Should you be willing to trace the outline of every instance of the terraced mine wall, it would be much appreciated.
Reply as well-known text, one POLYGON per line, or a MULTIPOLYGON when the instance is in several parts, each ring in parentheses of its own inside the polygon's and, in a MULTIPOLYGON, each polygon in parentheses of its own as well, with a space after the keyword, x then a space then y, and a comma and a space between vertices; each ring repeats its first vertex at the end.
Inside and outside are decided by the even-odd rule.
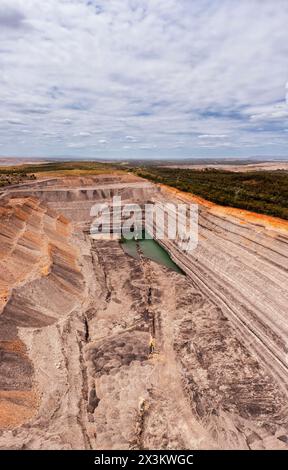
MULTIPOLYGON (((223 218, 199 207, 199 242, 195 250, 189 253, 185 253, 178 247, 176 242, 167 239, 158 241, 169 253, 174 260, 186 274, 198 284, 200 289, 222 309, 242 335, 243 341, 258 355, 278 381, 280 386, 287 392, 288 388, 288 349, 287 338, 288 332, 287 309, 287 252, 288 234, 280 233, 267 229, 259 224, 256 226, 240 218, 236 220, 228 216, 223 218), (201 242, 201 237, 205 237, 205 243, 201 242)), ((163 200, 167 203, 167 193, 163 200)), ((179 202, 186 200, 180 198, 179 202)))
MULTIPOLYGON (((63 214, 72 221, 74 225, 83 226, 88 227, 92 219, 90 212, 94 204, 104 202, 111 203, 114 196, 120 196, 123 203, 128 202, 141 203, 149 199, 156 193, 160 191, 155 185, 141 181, 135 182, 133 178, 129 184, 117 180, 112 183, 109 178, 106 184, 98 184, 94 183, 92 187, 87 184, 81 187, 59 188, 59 183, 54 187, 49 188, 45 187, 38 188, 34 187, 32 193, 34 197, 42 201, 51 208, 63 214)), ((9 197, 26 197, 31 194, 31 188, 20 188, 14 191, 9 191, 9 197)), ((83 183, 80 179, 79 184, 83 183)), ((87 181, 91 184, 91 180, 87 181)))
POLYGON ((126 254, 118 241, 93 240, 88 233, 91 206, 96 202, 107 201, 119 194, 128 202, 167 201, 178 202, 183 197, 142 181, 126 180, 113 176, 109 181, 73 178, 69 183, 58 180, 40 188, 14 188, 1 199, 0 252, 1 323, 0 410, 0 448, 51 449, 123 449, 240 448, 247 449, 288 448, 286 347, 284 342, 287 334, 287 235, 284 229, 249 221, 242 212, 237 216, 201 205, 199 215, 199 240, 197 248, 188 255, 178 251, 175 242, 159 240, 187 276, 181 275, 142 257, 135 259, 126 254))
POLYGON ((0 326, 0 351, 1 355, 0 376, 0 427, 20 424, 32 416, 36 411, 39 397, 33 380, 34 368, 26 347, 19 335, 19 329, 41 329, 55 323, 73 309, 78 302, 82 292, 83 280, 77 261, 77 256, 68 241, 71 227, 67 219, 42 205, 37 198, 12 198, 1 211, 0 242, 1 251, 0 266, 0 299, 1 303, 0 326))

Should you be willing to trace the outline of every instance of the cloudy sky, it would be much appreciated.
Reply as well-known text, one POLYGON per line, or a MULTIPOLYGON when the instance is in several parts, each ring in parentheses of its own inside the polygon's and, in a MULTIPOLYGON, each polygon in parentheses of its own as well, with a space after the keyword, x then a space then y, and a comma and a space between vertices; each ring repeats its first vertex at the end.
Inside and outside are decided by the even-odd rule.
POLYGON ((0 155, 28 156, 137 157, 249 156, 254 155, 287 156, 288 130, 288 0, 33 0, 0 0, 0 155))

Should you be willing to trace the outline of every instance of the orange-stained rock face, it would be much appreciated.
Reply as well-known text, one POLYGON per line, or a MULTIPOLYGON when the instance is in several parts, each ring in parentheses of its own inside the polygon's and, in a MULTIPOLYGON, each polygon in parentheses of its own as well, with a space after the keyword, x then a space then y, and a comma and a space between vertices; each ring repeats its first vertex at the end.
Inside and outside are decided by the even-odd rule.
POLYGON ((30 197, 28 198, 18 198, 10 199, 6 207, 0 207, 0 306, 3 308, 8 299, 9 291, 19 284, 40 276, 48 275, 53 261, 52 259, 51 252, 61 251, 66 258, 67 262, 73 266, 77 271, 75 248, 71 247, 67 242, 67 238, 71 232, 71 226, 67 219, 61 215, 59 215, 41 205, 37 199, 30 197))
POLYGON ((18 327, 42 327, 52 324, 62 315, 73 308, 74 301, 81 296, 82 286, 82 279, 77 262, 77 249, 70 243, 71 226, 67 219, 44 206, 34 197, 10 199, 4 207, 0 207, 0 359, 0 428, 18 426, 35 414, 40 399, 33 380, 33 365, 28 357, 25 345, 18 337, 18 327))
POLYGON ((36 412, 39 402, 39 398, 36 391, 32 390, 26 391, 0 391, 0 429, 6 429, 13 428, 18 426, 32 418, 36 412))
POLYGON ((230 216, 235 217, 239 219, 239 223, 244 225, 248 222, 255 223, 260 223, 263 227, 281 230, 288 232, 288 221, 280 218, 257 213, 242 209, 219 205, 193 194, 184 192, 172 187, 167 186, 162 184, 159 184, 164 194, 181 198, 182 199, 193 204, 197 204, 210 210, 212 214, 217 214, 221 216, 230 216))

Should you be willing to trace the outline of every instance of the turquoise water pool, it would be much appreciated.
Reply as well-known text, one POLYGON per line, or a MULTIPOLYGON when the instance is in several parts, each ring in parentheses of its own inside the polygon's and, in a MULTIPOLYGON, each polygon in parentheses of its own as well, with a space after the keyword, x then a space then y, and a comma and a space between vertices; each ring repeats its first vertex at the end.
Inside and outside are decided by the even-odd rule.
POLYGON ((129 255, 136 259, 140 259, 139 253, 141 252, 143 256, 168 268, 181 274, 185 274, 184 273, 171 258, 164 248, 158 243, 153 239, 144 238, 139 240, 131 239, 133 240, 122 239, 121 242, 124 251, 129 255))

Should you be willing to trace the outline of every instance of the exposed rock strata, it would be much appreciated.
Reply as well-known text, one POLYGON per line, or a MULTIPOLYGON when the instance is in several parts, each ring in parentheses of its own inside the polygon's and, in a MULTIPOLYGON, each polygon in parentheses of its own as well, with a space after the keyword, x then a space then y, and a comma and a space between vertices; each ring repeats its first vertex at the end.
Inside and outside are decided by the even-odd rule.
POLYGON ((67 242, 70 231, 69 223, 63 216, 55 214, 43 206, 34 198, 10 200, 2 210, 0 244, 1 248, 0 275, 1 291, 0 340, 1 361, 0 368, 0 402, 1 428, 10 427, 25 421, 33 415, 38 401, 37 385, 34 381, 34 369, 24 344, 19 338, 18 332, 20 328, 42 328, 57 322, 60 317, 72 311, 79 301, 78 296, 82 293, 83 282, 73 247, 67 242))
POLYGON ((246 449, 287 448, 288 437, 287 408, 287 251, 288 231, 247 217, 240 211, 237 215, 201 205, 198 249, 186 256, 167 240, 163 243, 188 276, 182 276, 141 257, 139 261, 126 255, 117 241, 93 241, 85 231, 90 223, 90 208, 96 202, 121 193, 129 202, 155 200, 182 201, 185 196, 149 185, 139 188, 132 181, 106 177, 96 181, 66 180, 67 192, 57 179, 37 186, 37 199, 26 198, 22 187, 13 194, 19 199, 2 200, 1 248, 2 252, 1 289, 2 300, 1 327, 0 409, 2 413, 0 444, 2 448, 60 449, 83 448, 141 448, 241 448, 246 449), (118 185, 115 191, 110 186, 114 180, 118 185), (64 217, 71 217, 74 231, 71 225, 64 217))

